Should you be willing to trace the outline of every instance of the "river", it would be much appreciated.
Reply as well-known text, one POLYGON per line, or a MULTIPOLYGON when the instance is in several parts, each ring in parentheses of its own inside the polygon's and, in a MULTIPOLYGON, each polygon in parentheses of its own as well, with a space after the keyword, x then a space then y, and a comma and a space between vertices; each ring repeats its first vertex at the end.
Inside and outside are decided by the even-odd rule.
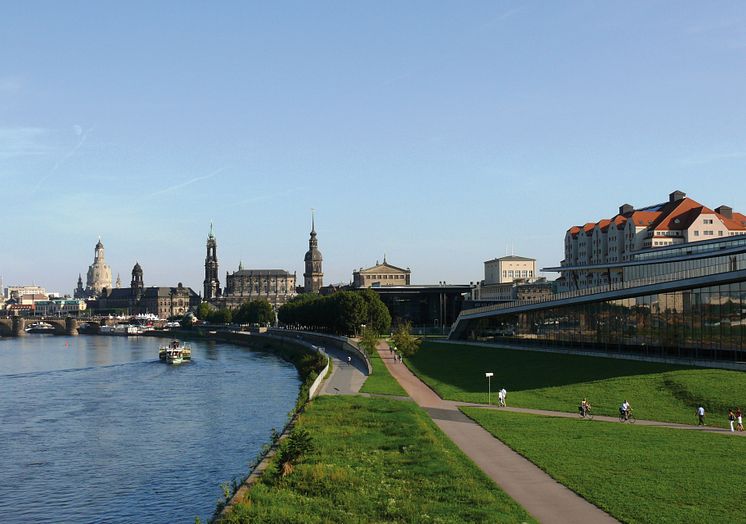
POLYGON ((0 339, 0 522, 47 523, 75 522, 140 523, 193 523, 197 515, 204 522, 210 517, 222 493, 220 483, 247 475, 249 464, 270 436, 272 428, 281 429, 296 399, 300 382, 294 366, 272 355, 229 344, 200 341, 191 341, 193 362, 172 367, 158 360, 157 347, 168 340, 145 337, 31 335, 15 339, 0 339))

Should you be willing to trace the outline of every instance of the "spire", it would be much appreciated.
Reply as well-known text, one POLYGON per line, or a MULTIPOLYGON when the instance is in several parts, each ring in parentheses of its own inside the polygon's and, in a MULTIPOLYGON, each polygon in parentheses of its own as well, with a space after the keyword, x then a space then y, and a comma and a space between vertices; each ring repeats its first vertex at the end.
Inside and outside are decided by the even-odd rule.
POLYGON ((239 271, 243 270, 242 260, 241 262, 240 260, 238 268, 239 271))
POLYGON ((315 209, 313 208, 311 208, 312 216, 312 226, 311 235, 314 236, 316 235, 315 228, 315 209))
POLYGON ((387 264, 386 258, 386 254, 384 252, 383 260, 383 264, 387 264))
POLYGON ((209 234, 208 239, 212 239, 214 238, 213 229, 213 224, 211 220, 210 226, 210 230, 209 234))

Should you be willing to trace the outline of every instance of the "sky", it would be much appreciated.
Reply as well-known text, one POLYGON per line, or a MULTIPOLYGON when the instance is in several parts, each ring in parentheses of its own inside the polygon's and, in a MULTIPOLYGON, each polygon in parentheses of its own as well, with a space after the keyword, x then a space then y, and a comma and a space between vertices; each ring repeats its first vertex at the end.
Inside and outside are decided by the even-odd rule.
POLYGON ((412 283, 466 283, 484 278, 483 261, 511 253, 536 258, 540 267, 556 266, 562 258, 564 233, 570 226, 613 216, 622 203, 644 206, 664 201, 677 188, 710 208, 725 204, 746 213, 746 6, 743 2, 447 1, 367 2, 167 2, 5 2, 0 9, 0 204, 3 218, 0 272, 5 285, 36 284, 61 293, 71 293, 81 272, 84 276, 100 236, 109 264, 127 287, 135 261, 143 267, 145 285, 188 285, 201 292, 207 234, 214 223, 221 281, 242 262, 245 268, 281 268, 302 276, 313 208, 326 283, 350 282, 353 270, 383 261, 412 269, 412 283))

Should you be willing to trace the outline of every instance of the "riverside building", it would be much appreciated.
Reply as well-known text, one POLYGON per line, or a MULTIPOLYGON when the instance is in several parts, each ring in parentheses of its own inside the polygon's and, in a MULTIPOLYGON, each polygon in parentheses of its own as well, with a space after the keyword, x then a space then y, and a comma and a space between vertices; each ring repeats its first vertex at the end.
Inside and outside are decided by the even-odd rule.
POLYGON ((592 234, 578 237, 577 247, 566 244, 566 257, 561 266, 542 270, 559 272, 574 285, 562 292, 531 300, 516 301, 463 310, 452 327, 450 339, 496 341, 511 344, 619 354, 639 354, 652 357, 735 364, 746 361, 746 239, 743 215, 730 212, 723 206, 714 211, 684 200, 681 192, 675 192, 668 203, 656 210, 632 211, 621 230, 624 242, 611 258, 608 244, 604 247, 601 227, 585 228, 592 234), (665 238, 665 245, 655 244, 661 236, 665 238))

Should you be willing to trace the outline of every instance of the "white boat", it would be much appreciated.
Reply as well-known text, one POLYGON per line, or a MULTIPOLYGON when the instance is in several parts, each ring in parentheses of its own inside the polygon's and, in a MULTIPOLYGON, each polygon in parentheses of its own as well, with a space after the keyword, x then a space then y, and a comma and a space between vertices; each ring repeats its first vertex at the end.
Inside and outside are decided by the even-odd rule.
POLYGON ((182 363, 184 359, 181 348, 167 348, 166 351, 165 359, 168 364, 178 364, 182 363))
POLYGON ((173 340, 172 342, 159 348, 159 358, 168 362, 169 354, 174 354, 178 352, 181 358, 180 362, 184 360, 191 360, 191 349, 189 346, 181 345, 177 340, 173 340))

